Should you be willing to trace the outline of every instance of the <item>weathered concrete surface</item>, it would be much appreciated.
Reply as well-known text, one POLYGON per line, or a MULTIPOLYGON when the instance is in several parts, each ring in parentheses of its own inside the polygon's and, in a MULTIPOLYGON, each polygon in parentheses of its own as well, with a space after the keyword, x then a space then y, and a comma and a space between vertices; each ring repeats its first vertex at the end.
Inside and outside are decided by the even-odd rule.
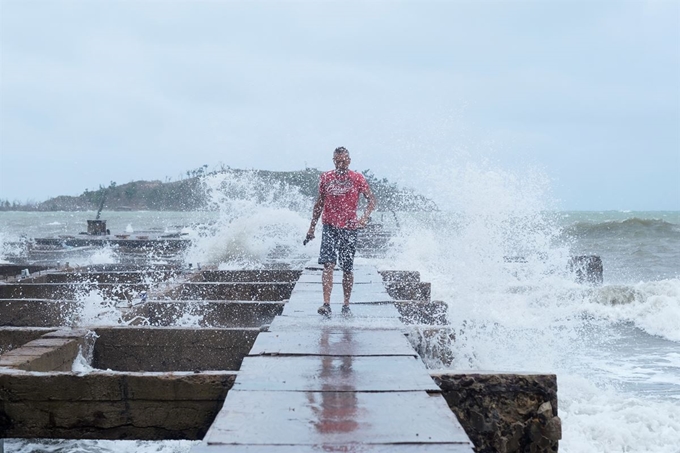
POLYGON ((88 439, 135 439, 152 440, 175 439, 201 439, 220 408, 235 379, 235 372, 180 373, 161 374, 94 372, 85 374, 55 373, 39 375, 18 372, 13 374, 0 373, 0 437, 88 439))
MULTIPOLYGON (((119 305, 120 316, 125 322, 135 320, 155 326, 174 326, 183 316, 188 315, 199 319, 199 327, 258 327, 270 323, 274 317, 281 313, 285 304, 283 301, 149 301, 141 304, 136 299, 137 305, 128 308, 126 303, 119 305)), ((22 327, 50 327, 69 326, 79 323, 82 302, 67 300, 25 299, 0 299, 0 325, 22 327)))
POLYGON ((225 300, 280 301, 289 298, 295 284, 294 282, 270 282, 266 283, 240 282, 228 282, 224 283, 204 282, 192 282, 175 285, 170 289, 159 293, 169 298, 176 300, 196 300, 200 299, 209 300, 225 300))
MULTIPOLYGON (((71 288, 97 289, 107 297, 122 299, 143 290, 168 295, 180 300, 153 300, 124 310, 124 320, 136 316, 161 324, 173 324, 181 314, 204 317, 201 326, 219 323, 253 325, 251 329, 160 328, 98 327, 93 366, 123 371, 236 370, 254 343, 260 327, 281 312, 294 284, 288 279, 300 272, 248 271, 183 271, 168 266, 161 274, 171 276, 172 282, 153 289, 142 276, 154 274, 122 265, 94 268, 90 285, 70 284, 71 288), (199 298, 213 298, 221 300, 190 301, 199 298)), ((234 372, 179 373, 177 379, 229 374, 229 382, 183 382, 176 384, 187 390, 183 394, 155 381, 146 373, 95 372, 81 377, 70 373, 49 373, 39 377, 24 371, 0 374, 0 437, 37 437, 135 439, 202 438, 234 381, 234 372), (97 375, 117 377, 102 388, 95 380, 72 380, 67 384, 57 384, 52 379, 64 375, 74 379, 97 375), (23 392, 15 392, 17 382, 7 383, 8 376, 32 379, 23 392), (200 396, 203 387, 213 388, 214 396, 200 396), (137 376, 146 383, 137 385, 130 376, 137 376), (59 396, 44 393, 54 389, 59 396), (36 396, 25 397, 31 390, 36 396)), ((556 451, 560 428, 555 389, 551 398, 544 388, 550 385, 528 375, 465 374, 443 372, 432 375, 479 451, 556 451)), ((337 321, 335 325, 361 327, 363 309, 376 312, 369 319, 375 320, 385 308, 373 303, 381 289, 380 301, 389 299, 380 282, 373 290, 368 287, 383 280, 397 310, 393 319, 420 325, 394 329, 407 332, 409 341, 425 359, 435 357, 448 367, 454 333, 445 327, 429 328, 421 324, 446 324, 446 305, 442 302, 429 302, 430 289, 417 272, 385 271, 381 275, 358 268, 357 275, 355 319, 337 321)), ((373 404, 375 387, 391 382, 388 375, 381 381, 372 380, 369 373, 356 380, 346 372, 364 373, 366 359, 358 342, 363 335, 353 333, 334 344, 335 335, 321 336, 318 345, 343 352, 337 356, 330 350, 313 360, 324 368, 319 374, 314 366, 296 366, 296 374, 315 377, 306 388, 306 399, 296 406, 302 410, 308 402, 313 413, 306 414, 335 429, 338 422, 334 415, 326 421, 316 410, 345 411, 353 404, 366 412, 373 404)), ((29 310, 35 323, 47 318, 64 319, 72 301, 63 301, 51 291, 51 300, 0 300, 0 320, 15 322, 27 319, 29 310)), ((62 332, 50 332, 28 348, 36 354, 13 354, 45 371, 54 367, 45 351, 59 351, 58 357, 71 357, 55 367, 70 370, 77 340, 62 332)), ((280 356, 264 359, 259 383, 271 393, 289 393, 295 382, 280 374, 290 367, 282 365, 275 375, 267 374, 271 363, 284 358, 280 356)), ((210 451, 246 451, 221 429, 210 451)), ((308 302, 303 290, 296 297, 300 312, 309 312, 315 329, 319 328, 316 312, 317 299, 308 302)), ((467 451, 463 444, 427 444, 417 451, 467 451)), ((362 445, 362 451, 398 451, 404 444, 362 445)), ((63 272, 64 277, 38 277, 45 280, 70 282, 89 276, 63 272)), ((352 448, 351 438, 338 431, 335 447, 352 448)), ((258 444, 260 425, 256 423, 248 440, 258 444)), ((270 414, 273 402, 264 395, 262 410, 270 414)), ((12 338, 10 342, 30 343, 35 332, 22 334, 27 341, 12 338)), ((361 419, 354 413, 345 413, 348 424, 361 419)), ((274 342, 268 347, 281 355, 281 347, 274 342)), ((385 410, 387 422, 395 411, 385 410)), ((307 275, 318 283, 320 275, 307 275)), ((309 333, 311 324, 305 324, 303 331, 309 333)), ((237 411, 253 409, 237 405, 237 411)), ((51 290, 60 285, 42 285, 51 290)), ((265 446, 286 449, 288 445, 265 446)), ((310 289, 320 291, 320 283, 310 289)), ((294 434, 285 430, 283 438, 294 434)), ((258 445, 247 446, 258 452, 258 445)), ((288 318, 300 315, 296 310, 288 318)))
POLYGON ((431 284, 424 282, 385 282, 385 288, 390 296, 397 300, 414 300, 426 302, 430 302, 431 292, 431 284))
POLYGON ((421 443, 415 444, 367 444, 356 441, 345 445, 242 445, 244 444, 215 446, 209 445, 200 445, 192 449, 191 453, 309 453, 332 452, 371 453, 470 453, 470 446, 458 444, 425 444, 421 443))
POLYGON ((472 452, 472 444, 432 381, 403 334, 398 311, 390 304, 373 302, 388 300, 382 280, 373 267, 357 265, 355 269, 355 286, 353 294, 362 303, 352 306, 353 316, 345 317, 338 313, 321 320, 316 311, 321 295, 320 272, 313 268, 306 271, 296 286, 282 315, 272 322, 268 332, 260 334, 243 365, 243 370, 206 436, 202 452, 241 451, 276 451, 280 448, 295 446, 295 451, 401 451, 404 444, 418 445, 420 451, 472 452), (295 322, 280 322, 283 317, 295 322))
POLYGON ((167 270, 159 270, 121 271, 99 272, 84 272, 77 270, 69 272, 46 272, 39 275, 33 275, 29 278, 23 280, 24 283, 82 283, 86 282, 99 283, 150 283, 164 281, 176 277, 180 275, 179 271, 167 270))
POLYGON ((77 316, 79 304, 75 301, 63 300, 31 299, 0 299, 0 325, 4 326, 43 327, 66 326, 71 325, 77 316))
POLYGON ((0 299, 75 299, 95 292, 103 297, 120 300, 130 300, 143 291, 158 298, 163 296, 175 300, 243 300, 280 301, 289 298, 295 283, 276 282, 268 283, 245 283, 241 282, 225 283, 199 282, 173 284, 167 285, 170 289, 164 290, 166 285, 155 285, 134 283, 96 283, 84 282, 82 283, 24 283, 0 285, 0 299), (154 288, 160 286, 158 290, 154 288))
POLYGON ((149 291, 151 286, 147 284, 91 283, 20 283, 12 284, 0 285, 0 299, 51 299, 55 300, 64 299, 72 300, 89 294, 95 292, 103 297, 121 300, 129 300, 142 291, 149 291))
POLYGON ((351 447, 355 444, 359 452, 361 444, 442 444, 459 447, 456 451, 473 453, 468 437, 439 394, 432 395, 422 391, 392 392, 328 391, 274 391, 261 389, 257 391, 230 391, 226 399, 224 407, 217 416, 205 439, 209 446, 214 446, 212 452, 219 453, 221 445, 287 445, 316 446, 318 451, 353 451, 351 447))
POLYGON ((184 273, 192 270, 188 270, 177 264, 142 264, 110 263, 108 264, 93 264, 80 267, 73 269, 78 272, 125 272, 144 271, 155 272, 160 271, 179 272, 184 273))
POLYGON ((411 301, 401 300, 399 301, 394 301, 394 305, 402 316, 401 320, 406 324, 444 325, 448 324, 447 315, 448 305, 442 301, 434 301, 426 302, 415 300, 411 301))
POLYGON ((94 348, 93 367, 101 369, 108 369, 120 371, 183 371, 206 370, 238 370, 243 358, 253 345, 260 329, 254 328, 223 329, 169 328, 142 328, 115 327, 111 328, 94 328, 98 336, 94 348))
POLYGON ((119 239, 109 236, 90 236, 84 235, 81 237, 59 238, 35 238, 36 244, 44 246, 67 247, 102 246, 109 244, 119 247, 140 250, 172 252, 177 252, 183 250, 191 245, 191 240, 185 239, 166 238, 152 239, 119 239))
POLYGON ((79 352, 85 345, 85 338, 88 333, 88 330, 68 330, 50 332, 19 347, 0 355, 0 367, 29 371, 49 372, 58 371, 70 371, 74 361, 79 352))
POLYGON ((443 371, 430 373, 441 389, 446 400, 473 442, 478 453, 545 452, 558 452, 558 442, 561 437, 561 422, 557 414, 557 384, 555 375, 528 374, 460 373, 443 371))
POLYGON ((416 271, 390 270, 377 271, 381 276, 384 282, 392 282, 415 283, 420 282, 420 273, 416 271))
POLYGON ((198 318, 200 327, 259 327, 271 323, 275 316, 281 315, 285 303, 276 301, 170 301, 151 301, 134 307, 126 313, 125 318, 130 319, 137 317, 145 318, 151 326, 169 326, 176 325, 178 319, 187 314, 198 318))
POLYGON ((301 274, 301 271, 295 270, 205 270, 200 272, 200 281, 211 282, 293 282, 297 281, 301 274))
POLYGON ((429 302, 431 295, 431 283, 420 282, 420 276, 419 272, 411 271, 402 271, 386 270, 379 272, 384 282, 385 288, 390 296, 396 300, 415 300, 423 302, 429 302))
POLYGON ((66 371, 71 370, 73 362, 79 351, 79 342, 75 340, 63 339, 56 339, 44 340, 38 339, 30 342, 22 346, 6 353, 0 356, 0 367, 11 368, 28 371, 50 372, 53 371, 66 371))
POLYGON ((60 271, 45 272, 33 275, 22 281, 26 283, 73 283, 86 282, 109 283, 147 283, 165 281, 169 279, 178 277, 187 278, 192 281, 205 282, 239 282, 246 283, 269 282, 296 282, 302 271, 288 270, 218 270, 188 271, 175 268, 147 269, 131 270, 133 269, 100 271, 86 268, 78 268, 68 272, 60 271))
POLYGON ((4 327, 0 327, 0 354, 4 353, 17 348, 54 330, 50 328, 17 327, 4 327))
POLYGON ((50 268, 48 266, 32 265, 0 264, 0 277, 6 278, 9 277, 15 277, 20 275, 22 270, 28 269, 31 274, 44 271, 50 268))

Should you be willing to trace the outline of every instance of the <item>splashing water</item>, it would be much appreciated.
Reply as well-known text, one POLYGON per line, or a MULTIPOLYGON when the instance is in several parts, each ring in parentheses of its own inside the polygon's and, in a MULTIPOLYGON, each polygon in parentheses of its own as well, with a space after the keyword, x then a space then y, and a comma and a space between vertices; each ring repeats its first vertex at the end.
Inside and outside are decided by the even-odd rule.
POLYGON ((222 269, 227 269, 248 267, 255 268, 261 267, 270 259, 275 256, 303 255, 307 253, 300 243, 308 225, 308 213, 311 209, 311 201, 300 193, 297 188, 278 182, 271 182, 257 176, 255 172, 229 172, 208 176, 203 179, 203 185, 209 200, 209 207, 219 212, 218 220, 208 225, 198 225, 183 231, 193 239, 193 245, 187 252, 185 259, 186 263, 197 263, 216 264, 222 269))
POLYGON ((152 441, 143 441, 71 440, 56 439, 52 440, 46 439, 40 440, 37 447, 36 440, 28 439, 12 439, 5 441, 5 448, 7 452, 18 453, 34 453, 38 451, 42 453, 138 453, 142 452, 187 453, 194 447, 200 445, 200 441, 179 440, 175 441, 164 441, 160 443, 152 441))
POLYGON ((76 373, 87 373, 96 370, 92 366, 94 354, 94 348, 95 342, 98 337, 95 331, 88 331, 85 337, 83 346, 79 346, 79 351, 72 366, 72 371, 76 373))
POLYGON ((117 300, 107 297, 98 289, 92 289, 80 292, 75 298, 79 306, 73 322, 74 326, 99 326, 122 325, 126 324, 123 320, 122 313, 117 307, 117 300))
POLYGON ((23 258, 27 256, 29 241, 25 236, 16 237, 0 230, 0 264, 8 264, 12 262, 12 259, 23 258))
MULTIPOLYGON (((402 227, 387 257, 378 263, 380 268, 420 270, 423 280, 432 282, 432 298, 447 301, 451 326, 456 336, 451 345, 450 367, 454 369, 545 372, 558 374, 560 409, 564 430, 560 450, 581 452, 622 451, 650 451, 676 453, 680 440, 680 407, 659 399, 672 386, 668 394, 680 394, 680 372, 668 379, 667 353, 661 354, 657 363, 645 362, 647 350, 637 356, 627 347, 613 351, 621 341, 626 346, 645 333, 637 331, 622 337, 617 329, 620 322, 632 322, 647 332, 678 341, 677 330, 680 312, 678 286, 675 281, 644 282, 618 290, 610 287, 592 288, 577 284, 567 265, 574 239, 563 232, 558 215, 553 213, 547 178, 535 171, 519 174, 493 168, 488 163, 444 164, 422 170, 441 212, 404 214, 400 220, 402 227), (635 381, 619 367, 610 364, 625 361, 633 368, 648 367, 646 374, 635 381), (627 295, 627 302, 619 307, 602 301, 627 295), (659 380, 667 387, 657 387, 659 380)), ((676 346, 665 342, 661 346, 664 352, 676 346)))

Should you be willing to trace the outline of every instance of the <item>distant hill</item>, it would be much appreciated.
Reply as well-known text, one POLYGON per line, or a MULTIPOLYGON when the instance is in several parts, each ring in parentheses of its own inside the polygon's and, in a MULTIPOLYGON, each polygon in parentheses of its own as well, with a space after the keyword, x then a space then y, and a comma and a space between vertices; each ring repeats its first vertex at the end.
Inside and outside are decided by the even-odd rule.
MULTIPOLYGON (((205 173, 203 167, 187 173, 193 176, 177 181, 168 182, 154 181, 136 181, 119 185, 113 182, 107 187, 100 186, 98 190, 88 190, 77 196, 58 196, 37 204, 21 205, 0 200, 0 210, 55 211, 76 211, 97 210, 105 195, 103 210, 191 211, 209 209, 207 194, 202 182, 203 177, 224 174, 239 177, 255 178, 260 191, 265 191, 274 184, 282 184, 297 188, 302 194, 311 198, 316 197, 321 171, 311 168, 299 171, 285 172, 258 170, 227 169, 215 172, 205 173)), ((437 210, 435 203, 412 190, 400 188, 386 179, 378 179, 369 169, 364 174, 378 200, 380 210, 408 211, 437 210)))

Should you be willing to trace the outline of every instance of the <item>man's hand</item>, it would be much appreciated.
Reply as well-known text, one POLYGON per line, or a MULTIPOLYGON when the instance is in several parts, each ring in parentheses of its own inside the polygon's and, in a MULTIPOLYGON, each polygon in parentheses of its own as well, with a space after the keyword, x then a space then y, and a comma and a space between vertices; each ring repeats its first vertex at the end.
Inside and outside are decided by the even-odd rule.
POLYGON ((368 223, 370 219, 371 218, 363 217, 362 218, 358 220, 358 227, 361 228, 365 228, 368 223))
POLYGON ((315 225, 311 225, 307 233, 305 240, 303 241, 303 245, 305 245, 309 242, 315 238, 314 232, 315 230, 315 225))

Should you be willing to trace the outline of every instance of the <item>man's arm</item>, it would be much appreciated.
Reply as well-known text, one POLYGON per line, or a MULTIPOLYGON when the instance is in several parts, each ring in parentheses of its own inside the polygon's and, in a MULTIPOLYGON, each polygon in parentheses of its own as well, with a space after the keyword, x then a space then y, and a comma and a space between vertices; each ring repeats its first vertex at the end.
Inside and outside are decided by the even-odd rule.
POLYGON ((307 241, 314 239, 314 233, 316 225, 323 211, 324 204, 325 200, 325 196, 321 193, 319 194, 313 208, 311 224, 306 237, 307 241))
POLYGON ((377 203, 376 199, 368 185, 367 184, 365 189, 362 193, 367 200, 368 200, 368 204, 365 211, 363 215, 358 222, 361 227, 365 227, 369 219, 371 214, 375 208, 377 203))

